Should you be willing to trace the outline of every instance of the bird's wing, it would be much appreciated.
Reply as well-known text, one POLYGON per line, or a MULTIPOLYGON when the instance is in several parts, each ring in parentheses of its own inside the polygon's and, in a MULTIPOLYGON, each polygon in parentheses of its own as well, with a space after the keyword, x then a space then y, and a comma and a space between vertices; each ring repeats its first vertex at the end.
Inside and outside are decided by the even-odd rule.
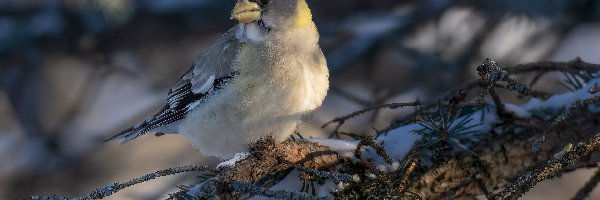
POLYGON ((134 139, 154 129, 174 123, 184 118, 189 111, 195 108, 202 99, 211 94, 211 91, 219 90, 226 82, 236 76, 237 72, 232 65, 239 50, 241 45, 239 41, 235 36, 235 26, 222 36, 212 45, 201 54, 190 68, 176 83, 170 90, 166 104, 160 111, 144 120, 144 121, 121 132, 106 140, 107 141, 118 138, 122 138, 124 142, 134 139))

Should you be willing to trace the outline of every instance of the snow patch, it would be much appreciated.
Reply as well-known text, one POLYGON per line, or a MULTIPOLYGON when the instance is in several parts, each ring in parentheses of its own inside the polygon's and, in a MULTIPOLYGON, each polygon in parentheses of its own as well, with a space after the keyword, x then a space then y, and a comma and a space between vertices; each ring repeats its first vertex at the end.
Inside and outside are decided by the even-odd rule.
MULTIPOLYGON (((299 175, 300 175, 298 170, 293 170, 282 180, 270 188, 268 190, 275 191, 299 191, 302 187, 303 182, 299 179, 299 175)), ((315 198, 328 197, 332 197, 331 193, 333 189, 337 189, 337 185, 331 180, 326 180, 324 184, 319 184, 315 182, 314 184, 315 190, 315 198)), ((251 200, 271 200, 276 198, 272 198, 258 195, 248 199, 251 200)), ((309 191, 312 191, 312 188, 309 188, 309 191)))
MULTIPOLYGON (((533 98, 528 102, 520 106, 512 104, 505 104, 505 108, 509 111, 513 112, 518 117, 523 118, 527 118, 532 116, 531 112, 536 111, 549 111, 557 113, 567 108, 571 105, 577 101, 594 97, 600 96, 600 94, 591 94, 587 91, 596 84, 600 83, 600 78, 595 78, 597 79, 593 79, 587 83, 581 88, 575 91, 558 94, 554 95, 548 99, 544 101, 537 98, 533 98)), ((598 106, 590 106, 589 109, 593 112, 598 112, 598 106)))
POLYGON ((228 167, 234 166, 236 163, 246 158, 251 155, 249 152, 239 152, 241 153, 236 153, 232 159, 228 160, 218 164, 217 167, 217 168, 228 167))
POLYGON ((516 117, 521 118, 528 118, 532 116, 532 115, 530 112, 519 106, 514 104, 506 104, 504 105, 506 110, 507 111, 515 115, 516 117))

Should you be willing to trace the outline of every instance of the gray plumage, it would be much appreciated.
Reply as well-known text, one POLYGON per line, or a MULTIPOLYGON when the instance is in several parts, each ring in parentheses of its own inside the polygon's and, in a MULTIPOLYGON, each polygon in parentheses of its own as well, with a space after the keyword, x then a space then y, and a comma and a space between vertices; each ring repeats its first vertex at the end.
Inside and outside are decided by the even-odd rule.
MULTIPOLYGON (((318 34, 305 0, 261 0, 255 3, 261 6, 261 12, 260 18, 248 23, 240 23, 223 35, 199 57, 192 66, 171 89, 167 102, 163 109, 143 122, 122 132, 111 139, 122 138, 127 141, 153 130, 166 130, 183 134, 189 139, 191 144, 205 154, 226 158, 245 150, 248 144, 268 135, 280 142, 288 137, 296 128, 304 116, 320 106, 327 92, 328 86, 328 74, 325 59, 318 45, 318 34)), ((239 0, 237 5, 252 3, 247 0, 239 0)))
POLYGON ((239 41, 235 36, 236 27, 234 27, 221 36, 217 41, 205 50, 201 55, 197 57, 193 64, 188 70, 174 85, 169 92, 166 105, 160 111, 141 122, 115 135, 106 141, 122 137, 124 143, 125 142, 132 140, 150 131, 158 131, 170 133, 177 132, 177 123, 204 100, 210 92, 218 91, 224 84, 235 76, 237 72, 233 68, 233 62, 241 45, 239 41))

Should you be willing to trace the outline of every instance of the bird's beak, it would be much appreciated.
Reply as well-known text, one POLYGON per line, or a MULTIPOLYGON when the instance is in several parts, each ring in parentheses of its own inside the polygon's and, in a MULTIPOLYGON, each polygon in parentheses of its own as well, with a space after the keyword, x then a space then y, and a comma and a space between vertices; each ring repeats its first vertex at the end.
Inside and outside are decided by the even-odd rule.
POLYGON ((258 4, 254 3, 255 2, 250 2, 247 0, 239 0, 236 4, 232 12, 232 19, 234 19, 241 23, 247 24, 257 20, 260 19, 261 15, 261 9, 258 4))

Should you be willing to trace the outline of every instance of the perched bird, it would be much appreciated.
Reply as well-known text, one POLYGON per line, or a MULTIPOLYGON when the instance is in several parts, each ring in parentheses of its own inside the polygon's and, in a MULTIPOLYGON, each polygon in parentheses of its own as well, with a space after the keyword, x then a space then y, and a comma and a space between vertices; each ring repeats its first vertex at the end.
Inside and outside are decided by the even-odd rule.
POLYGON ((265 136, 271 136, 278 141, 283 141, 293 132, 305 116, 320 106, 326 95, 328 88, 328 71, 325 58, 318 44, 319 35, 313 21, 311 12, 305 0, 238 0, 232 12, 232 18, 240 22, 223 35, 197 58, 193 65, 176 83, 170 91, 165 107, 144 121, 112 137, 108 140, 119 138, 128 141, 151 131, 170 133, 180 133, 186 136, 192 145, 206 155, 229 158, 239 152, 245 151, 248 144, 256 141, 265 136))

